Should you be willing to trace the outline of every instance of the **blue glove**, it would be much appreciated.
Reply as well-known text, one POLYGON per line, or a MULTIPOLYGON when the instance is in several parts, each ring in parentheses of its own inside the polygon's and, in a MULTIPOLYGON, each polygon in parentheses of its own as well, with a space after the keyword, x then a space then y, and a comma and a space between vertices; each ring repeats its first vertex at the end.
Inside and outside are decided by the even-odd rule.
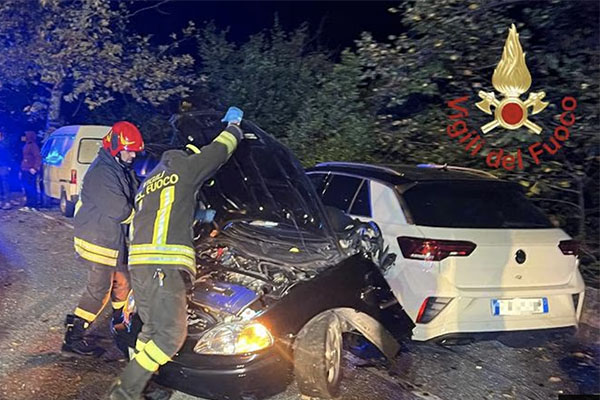
POLYGON ((242 121, 243 115, 243 111, 240 109, 236 107, 232 106, 227 111, 221 122, 234 123, 238 124, 242 121))

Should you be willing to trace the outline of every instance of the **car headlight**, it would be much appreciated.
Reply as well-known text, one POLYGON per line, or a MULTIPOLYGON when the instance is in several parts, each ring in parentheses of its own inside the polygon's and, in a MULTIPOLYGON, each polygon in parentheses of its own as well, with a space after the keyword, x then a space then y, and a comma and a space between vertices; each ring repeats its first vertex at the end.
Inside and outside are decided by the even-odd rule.
POLYGON ((227 355, 240 354, 258 351, 269 347, 273 345, 273 337, 267 328, 263 325, 257 322, 247 322, 242 322, 226 323, 218 325, 206 331, 198 341, 194 347, 194 351, 199 354, 214 354, 227 355))

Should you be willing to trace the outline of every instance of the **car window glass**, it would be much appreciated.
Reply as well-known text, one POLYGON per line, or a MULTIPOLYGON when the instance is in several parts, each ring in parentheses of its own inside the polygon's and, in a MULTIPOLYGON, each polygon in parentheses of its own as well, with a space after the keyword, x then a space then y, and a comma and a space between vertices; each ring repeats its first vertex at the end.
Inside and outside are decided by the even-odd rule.
POLYGON ((45 164, 52 165, 60 165, 73 143, 74 138, 71 136, 59 136, 54 138, 49 142, 48 146, 45 150, 46 155, 42 157, 45 164))
POLYGON ((91 164, 95 158, 102 143, 101 139, 82 139, 80 142, 78 156, 78 162, 82 164, 91 164))
POLYGON ((504 228, 508 229, 547 228, 552 228, 552 225, 546 216, 531 203, 521 192, 518 187, 506 182, 455 182, 437 182, 417 184, 403 194, 405 200, 415 224, 426 226, 460 228, 504 228))
POLYGON ((371 217, 370 196, 369 183, 366 179, 362 183, 350 210, 350 214, 358 216, 371 217))
POLYGON ((327 178, 327 174, 323 173, 311 173, 306 175, 308 176, 308 177, 316 191, 319 196, 322 196, 326 179, 327 178))
POLYGON ((334 175, 326 187, 322 196, 323 202, 325 205, 335 207, 345 212, 347 212, 350 205, 359 187, 361 180, 357 178, 341 175, 334 175))

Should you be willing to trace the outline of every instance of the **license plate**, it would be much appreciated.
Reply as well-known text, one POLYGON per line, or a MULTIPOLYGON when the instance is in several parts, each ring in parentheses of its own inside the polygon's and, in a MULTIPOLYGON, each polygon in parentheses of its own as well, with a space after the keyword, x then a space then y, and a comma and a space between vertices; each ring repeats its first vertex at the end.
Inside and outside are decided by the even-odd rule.
POLYGON ((548 302, 547 298, 516 298, 512 299, 492 299, 491 304, 493 316, 514 315, 520 315, 541 314, 548 313, 548 302))

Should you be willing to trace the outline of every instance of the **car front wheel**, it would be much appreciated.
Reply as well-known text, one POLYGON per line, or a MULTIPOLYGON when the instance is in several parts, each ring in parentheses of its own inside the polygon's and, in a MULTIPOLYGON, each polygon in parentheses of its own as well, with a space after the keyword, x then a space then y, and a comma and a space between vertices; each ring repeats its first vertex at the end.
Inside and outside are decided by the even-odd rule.
POLYGON ((315 317, 304 326, 297 336, 294 346, 294 372, 301 393, 307 396, 329 399, 334 398, 338 395, 342 374, 341 362, 342 348, 342 323, 339 317, 333 312, 325 312, 315 317))

